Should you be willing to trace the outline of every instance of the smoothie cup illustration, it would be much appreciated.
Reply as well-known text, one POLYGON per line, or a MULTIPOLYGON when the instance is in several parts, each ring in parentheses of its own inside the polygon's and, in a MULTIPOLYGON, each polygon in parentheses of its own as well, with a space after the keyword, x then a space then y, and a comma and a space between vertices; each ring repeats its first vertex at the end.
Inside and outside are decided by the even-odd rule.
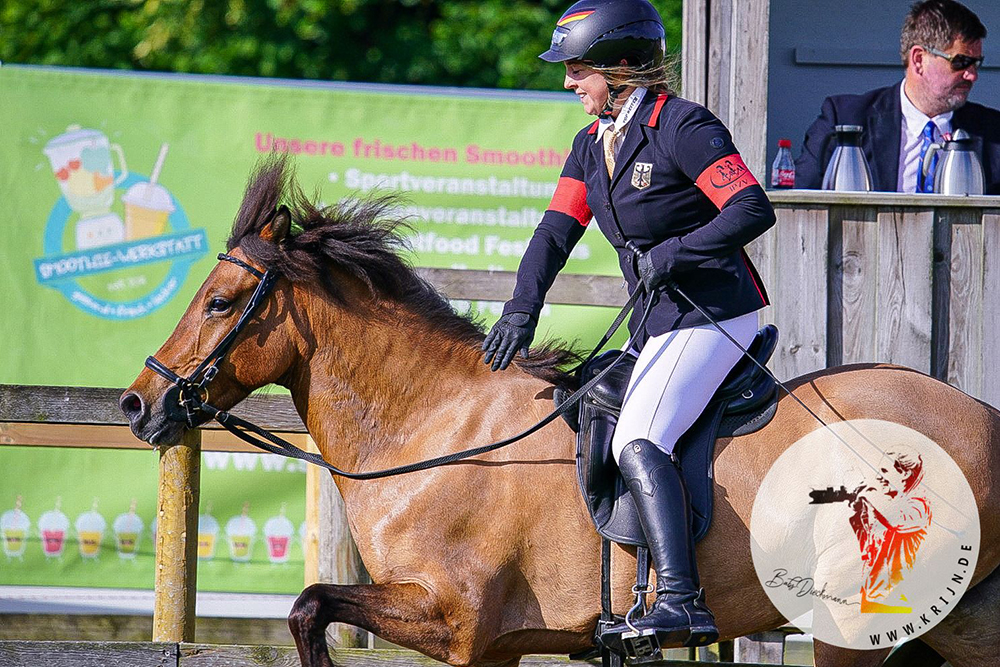
POLYGON ((267 547, 269 560, 273 563, 284 563, 288 561, 290 540, 295 533, 294 525, 285 517, 286 506, 283 502, 279 515, 270 518, 264 523, 263 531, 267 547))
POLYGON ((60 511, 61 497, 57 497, 54 509, 48 511, 41 515, 38 522, 38 528, 41 535, 44 555, 48 558, 56 558, 61 557, 65 544, 65 540, 70 523, 68 517, 60 511))
POLYGON ((238 562, 246 562, 250 560, 253 542, 257 531, 256 524, 248 517, 249 507, 248 501, 244 505, 242 514, 233 517, 227 522, 225 530, 229 546, 231 560, 238 562))
POLYGON ((165 232, 169 216, 175 209, 171 196, 167 189, 157 183, 169 145, 163 143, 149 181, 137 183, 129 188, 122 198, 125 208, 125 219, 126 239, 131 240, 161 235, 165 232))
POLYGON ((68 204, 80 217, 75 230, 78 250, 124 241, 125 229, 121 219, 111 211, 115 186, 124 181, 128 174, 123 152, 119 144, 112 144, 101 131, 70 125, 66 131, 50 140, 43 149, 51 164, 53 173, 68 204), (120 169, 119 176, 115 178, 113 169, 112 152, 118 156, 120 169))
POLYGON ((198 556, 199 560, 210 560, 214 558, 215 549, 220 528, 218 521, 210 514, 211 510, 211 504, 206 504, 206 513, 199 516, 198 533, 198 556))
POLYGON ((0 517, 0 538, 3 544, 3 550, 8 558, 22 558, 26 547, 31 521, 21 509, 22 503, 22 496, 17 496, 14 508, 3 513, 0 517))
POLYGON ((78 516, 75 523, 76 532, 79 542, 79 550, 82 557, 86 559, 94 559, 98 557, 106 525, 106 521, 102 515, 97 512, 97 499, 95 498, 92 509, 78 516))
POLYGON ((129 512, 117 516, 112 524, 118 554, 121 559, 135 559, 144 526, 142 519, 135 514, 136 500, 132 499, 129 512))

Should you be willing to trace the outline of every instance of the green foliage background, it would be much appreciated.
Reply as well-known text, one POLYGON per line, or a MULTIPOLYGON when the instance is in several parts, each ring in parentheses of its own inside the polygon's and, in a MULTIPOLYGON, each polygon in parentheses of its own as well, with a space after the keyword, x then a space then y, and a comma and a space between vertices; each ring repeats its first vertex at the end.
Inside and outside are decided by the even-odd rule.
MULTIPOLYGON (((537 54, 545 50, 557 19, 571 2, 565 0, 89 0, 4 0, 0 5, 0 61, 14 63, 285 78, 528 89, 561 89, 562 68, 539 61, 537 54)), ((664 19, 669 51, 680 51, 682 0, 652 0, 664 19)))

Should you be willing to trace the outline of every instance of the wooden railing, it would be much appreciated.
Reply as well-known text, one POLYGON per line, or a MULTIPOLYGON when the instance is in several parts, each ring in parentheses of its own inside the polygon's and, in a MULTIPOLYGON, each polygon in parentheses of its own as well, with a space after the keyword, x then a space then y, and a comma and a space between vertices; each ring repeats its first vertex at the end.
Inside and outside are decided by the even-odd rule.
MULTIPOLYGON (((235 667, 267 665, 273 667, 290 667, 299 665, 298 655, 293 647, 220 645, 168 642, 157 643, 141 642, 114 642, 0 641, 0 654, 4 667, 35 667, 42 664, 51 667, 90 667, 94 665, 112 665, 119 667, 235 667)), ((439 667, 442 663, 412 651, 395 649, 365 650, 337 647, 330 650, 333 664, 345 667, 439 667)), ((594 661, 567 660, 564 656, 546 655, 528 655, 521 658, 520 667, 593 667, 594 661)), ((685 660, 665 659, 649 667, 688 667, 692 664, 685 660)), ((767 663, 739 663, 740 667, 767 667, 767 663)), ((718 667, 730 667, 735 663, 714 661, 718 667)))
MULTIPOLYGON (((198 513, 200 486, 200 454, 202 450, 235 451, 258 451, 213 424, 189 431, 178 445, 160 448, 155 555, 155 591, 152 641, 194 641, 198 513)), ((0 385, 0 444, 11 445, 129 449, 149 449, 149 445, 134 437, 117 405, 121 389, 0 385)), ((261 396, 249 399, 232 412, 281 434, 302 448, 309 448, 309 437, 288 397, 261 396)), ((313 522, 306 540, 307 561, 315 571, 318 554, 317 522, 313 522)))
POLYGON ((774 304, 762 312, 762 322, 774 322, 782 333, 772 366, 779 378, 788 378, 830 366, 863 362, 887 362, 905 365, 935 376, 984 401, 1000 405, 1000 197, 964 197, 883 193, 849 193, 794 190, 768 193, 779 217, 775 228, 749 246, 748 251, 760 271, 774 304))

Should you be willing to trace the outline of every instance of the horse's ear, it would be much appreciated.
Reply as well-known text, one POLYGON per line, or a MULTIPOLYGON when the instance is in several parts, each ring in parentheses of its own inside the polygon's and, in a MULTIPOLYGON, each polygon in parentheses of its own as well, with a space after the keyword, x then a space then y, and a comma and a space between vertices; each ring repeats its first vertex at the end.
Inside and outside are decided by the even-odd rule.
POLYGON ((279 243, 285 239, 289 232, 291 224, 291 214, 289 209, 285 205, 281 205, 261 231, 259 236, 265 240, 274 243, 279 243))

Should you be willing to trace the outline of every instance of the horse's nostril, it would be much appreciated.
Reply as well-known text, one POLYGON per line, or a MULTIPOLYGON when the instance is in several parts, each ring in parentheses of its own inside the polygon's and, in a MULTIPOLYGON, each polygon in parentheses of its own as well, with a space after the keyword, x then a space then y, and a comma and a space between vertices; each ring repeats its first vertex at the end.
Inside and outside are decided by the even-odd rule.
POLYGON ((142 413, 143 407, 143 403, 139 395, 134 393, 127 393, 120 399, 120 410, 132 421, 142 413))

